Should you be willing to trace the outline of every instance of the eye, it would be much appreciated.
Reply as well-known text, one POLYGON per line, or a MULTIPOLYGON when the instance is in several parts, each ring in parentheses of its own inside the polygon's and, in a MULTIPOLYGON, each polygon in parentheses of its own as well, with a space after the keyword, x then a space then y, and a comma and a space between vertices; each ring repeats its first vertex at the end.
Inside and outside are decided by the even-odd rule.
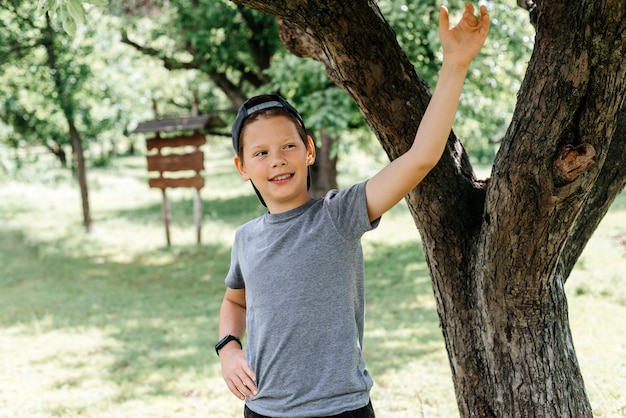
POLYGON ((259 157, 263 156, 267 154, 267 151, 259 151, 254 154, 254 157, 259 157))

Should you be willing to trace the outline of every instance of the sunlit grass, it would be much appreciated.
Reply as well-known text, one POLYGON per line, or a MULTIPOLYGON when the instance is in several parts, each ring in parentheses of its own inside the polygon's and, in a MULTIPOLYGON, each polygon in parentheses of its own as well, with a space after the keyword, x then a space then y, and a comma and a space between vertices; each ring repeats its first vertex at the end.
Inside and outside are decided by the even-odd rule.
MULTIPOLYGON (((90 236, 83 232, 78 190, 69 172, 42 158, 18 172, 0 172, 0 380, 0 417, 205 417, 226 418, 242 416, 242 405, 225 387, 213 348, 233 233, 239 224, 263 212, 249 185, 241 181, 232 166, 229 147, 214 145, 207 148, 206 186, 203 190, 203 245, 195 244, 191 190, 168 191, 172 212, 172 248, 166 247, 161 214, 161 193, 148 187, 142 157, 121 158, 105 169, 91 169, 88 174, 94 231, 90 236)), ((415 226, 403 202, 385 216, 379 228, 364 237, 367 277, 367 302, 365 356, 376 383, 371 395, 379 417, 457 417, 457 412, 449 367, 424 257, 415 226)), ((590 242, 566 285, 572 329, 579 360, 596 417, 626 416, 626 366, 625 355, 626 333, 622 319, 626 317, 626 248, 619 239, 626 235, 626 195, 622 194, 590 242)), ((354 171, 342 174, 341 183, 361 180, 381 162, 353 164, 354 171)))

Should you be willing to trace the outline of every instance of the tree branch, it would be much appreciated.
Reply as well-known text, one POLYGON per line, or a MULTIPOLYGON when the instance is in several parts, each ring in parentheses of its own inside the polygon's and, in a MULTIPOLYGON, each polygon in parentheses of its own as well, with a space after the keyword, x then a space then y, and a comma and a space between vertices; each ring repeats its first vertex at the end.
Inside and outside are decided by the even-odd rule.
POLYGON ((128 36, 126 30, 121 30, 121 42, 130 46, 141 53, 158 59, 162 61, 165 68, 169 70, 184 69, 197 69, 201 70, 201 63, 195 59, 189 62, 182 62, 171 57, 167 56, 167 54, 159 50, 141 45, 131 40, 128 36))

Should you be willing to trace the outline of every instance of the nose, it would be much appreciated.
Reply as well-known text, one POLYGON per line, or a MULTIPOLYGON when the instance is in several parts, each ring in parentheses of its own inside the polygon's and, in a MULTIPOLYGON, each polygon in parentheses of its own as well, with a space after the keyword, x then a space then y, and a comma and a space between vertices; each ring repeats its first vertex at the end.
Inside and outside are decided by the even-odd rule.
POLYGON ((286 165, 286 160, 282 154, 283 153, 276 153, 272 165, 274 167, 285 165, 286 165))

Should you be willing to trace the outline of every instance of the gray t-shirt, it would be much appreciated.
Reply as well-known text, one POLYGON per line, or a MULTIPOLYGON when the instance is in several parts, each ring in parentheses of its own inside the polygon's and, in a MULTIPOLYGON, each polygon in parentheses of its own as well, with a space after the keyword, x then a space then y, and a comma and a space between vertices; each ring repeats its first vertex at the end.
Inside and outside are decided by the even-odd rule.
POLYGON ((298 208, 279 214, 267 214, 240 227, 237 231, 232 251, 230 270, 225 280, 228 287, 236 289, 246 288, 247 358, 257 377, 258 395, 246 401, 248 407, 259 414, 284 418, 329 416, 367 406, 373 381, 366 369, 362 353, 365 302, 364 291, 364 265, 360 238, 365 232, 377 227, 378 221, 370 224, 367 213, 364 182, 341 191, 331 190, 324 199, 313 200, 298 208))

